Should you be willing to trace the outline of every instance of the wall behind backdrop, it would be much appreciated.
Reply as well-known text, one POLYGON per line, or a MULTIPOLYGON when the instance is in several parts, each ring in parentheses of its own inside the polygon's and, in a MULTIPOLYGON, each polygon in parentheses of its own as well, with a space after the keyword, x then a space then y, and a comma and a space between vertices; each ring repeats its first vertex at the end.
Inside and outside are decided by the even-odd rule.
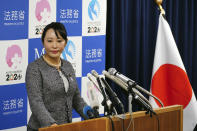
MULTIPOLYGON (((19 0, 1 0, 0 9, 0 130, 13 131, 26 131, 26 126, 30 113, 28 105, 25 83, 25 74, 27 65, 45 53, 40 39, 43 28, 48 24, 54 21, 60 22, 64 24, 68 33, 68 42, 62 54, 62 58, 71 62, 76 72, 77 80, 82 96, 89 105, 87 94, 87 88, 86 84, 88 80, 86 76, 92 69, 96 70, 100 75, 105 66, 105 50, 106 18, 106 0, 19 0)), ((73 111, 73 118, 78 120, 81 119, 77 113, 73 111)), ((99 93, 97 97, 100 97, 99 93)), ((100 108, 101 112, 102 108, 100 108)))
MULTIPOLYGON (((108 0, 108 7, 107 12, 109 17, 107 17, 107 34, 106 38, 107 42, 106 47, 106 69, 113 67, 123 74, 136 81, 139 85, 148 90, 150 90, 150 84, 152 75, 152 71, 155 48, 158 25, 159 12, 157 4, 152 0, 108 0)), ((162 5, 166 13, 166 18, 170 26, 177 45, 184 64, 191 83, 193 89, 196 96, 197 96, 197 0, 164 0, 162 5)), ((127 109, 127 97, 124 91, 117 86, 112 84, 114 89, 117 93, 117 94, 121 99, 125 106, 126 111, 127 109)), ((137 106, 135 109, 136 110, 140 109, 137 106)))

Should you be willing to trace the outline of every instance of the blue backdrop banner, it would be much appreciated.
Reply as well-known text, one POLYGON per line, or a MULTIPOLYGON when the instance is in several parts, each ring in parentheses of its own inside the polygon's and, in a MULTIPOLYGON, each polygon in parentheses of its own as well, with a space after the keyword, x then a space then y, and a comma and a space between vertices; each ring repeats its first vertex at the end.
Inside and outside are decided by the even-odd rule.
MULTIPOLYGON (((0 30, 1 34, 0 39, 0 59, 1 57, 0 66, 0 130, 8 129, 5 131, 26 131, 26 126, 31 113, 28 102, 25 84, 25 76, 27 65, 42 56, 45 52, 40 38, 44 27, 51 22, 57 21, 64 24, 68 33, 68 42, 61 56, 64 59, 70 61, 74 68, 76 74, 78 85, 82 96, 89 105, 87 93, 87 74, 93 69, 97 71, 101 74, 101 71, 105 69, 105 52, 106 18, 106 0, 81 0, 83 1, 75 0, 22 0, 18 1, 10 0, 1 0, 0 9, 0 30)), ((73 110, 73 121, 82 120, 77 113, 73 110)), ((100 113, 103 114, 103 108, 100 108, 100 113)), ((99 95, 102 100, 101 94, 99 94, 99 95)))

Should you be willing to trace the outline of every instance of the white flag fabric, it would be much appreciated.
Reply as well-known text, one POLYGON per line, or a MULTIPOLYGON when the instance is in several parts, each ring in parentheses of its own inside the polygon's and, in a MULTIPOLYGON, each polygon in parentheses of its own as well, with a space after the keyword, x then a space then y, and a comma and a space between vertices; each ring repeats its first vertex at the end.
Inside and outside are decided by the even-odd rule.
MULTIPOLYGON (((151 86, 151 92, 163 102, 164 106, 177 105, 177 104, 182 105, 183 105, 183 131, 193 131, 194 128, 197 123, 197 104, 195 95, 192 89, 192 87, 190 83, 184 66, 180 55, 178 50, 174 39, 169 25, 163 16, 160 13, 159 19, 159 23, 155 51, 153 68, 151 86)), ((152 107, 156 108, 160 107, 160 105, 154 98, 150 97, 150 103, 154 106, 152 107)))

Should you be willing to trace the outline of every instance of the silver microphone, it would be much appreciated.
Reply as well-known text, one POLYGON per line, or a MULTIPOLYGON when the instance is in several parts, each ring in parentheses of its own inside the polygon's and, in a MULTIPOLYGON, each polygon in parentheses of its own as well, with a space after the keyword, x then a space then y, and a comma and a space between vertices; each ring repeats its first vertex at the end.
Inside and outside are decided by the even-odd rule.
MULTIPOLYGON (((146 98, 138 91, 134 88, 131 88, 131 90, 135 93, 132 94, 136 101, 137 100, 141 104, 149 110, 147 111, 150 111, 155 114, 156 114, 153 110, 152 106, 146 98)), ((115 76, 112 77, 109 72, 109 75, 108 72, 104 71, 102 72, 107 76, 105 77, 109 77, 113 80, 115 80, 113 81, 117 83, 117 84, 122 85, 122 81, 121 84, 120 84, 120 80, 121 81, 123 80, 117 77, 116 78, 116 79, 113 79, 115 76), (119 79, 119 81, 116 80, 119 79)), ((128 84, 126 88, 125 87, 125 85, 123 86, 124 88, 122 88, 127 90, 125 91, 128 91, 128 86, 129 86, 128 84)))
POLYGON ((89 72, 87 75, 88 78, 94 85, 99 91, 101 94, 101 91, 97 83, 97 82, 94 81, 91 74, 89 72))
MULTIPOLYGON (((126 91, 128 91, 128 85, 126 84, 121 80, 114 76, 109 74, 107 71, 103 70, 103 72, 102 72, 105 76, 113 81, 121 87, 126 91)), ((140 97, 150 105, 148 106, 151 106, 152 108, 152 106, 149 102, 137 89, 133 88, 132 87, 133 92, 140 97)))
MULTIPOLYGON (((120 79, 125 83, 128 85, 129 83, 131 85, 135 83, 135 82, 127 77, 120 73, 114 68, 109 68, 108 73, 109 71, 109 74, 114 76, 120 79)), ((136 85, 135 88, 139 90, 152 97, 156 99, 161 105, 163 108, 163 103, 155 96, 148 91, 138 85, 136 85)))
POLYGON ((109 74, 107 71, 103 70, 102 72, 105 76, 106 77, 110 79, 120 86, 125 90, 128 91, 127 86, 122 80, 118 79, 114 76, 109 74))
POLYGON ((109 97, 106 93, 104 89, 103 84, 100 79, 99 74, 94 70, 92 70, 91 73, 97 80, 98 84, 98 88, 100 89, 101 93, 102 94, 105 99, 106 97, 106 102, 108 110, 112 110, 110 109, 114 110, 114 111, 117 115, 116 109, 115 111, 115 108, 112 107, 112 103, 110 99, 109 98, 109 97))
POLYGON ((124 114, 125 113, 124 109, 124 105, 122 103, 119 99, 115 92, 113 91, 105 79, 101 77, 101 79, 100 77, 102 84, 103 82, 104 87, 107 92, 108 96, 109 95, 113 105, 117 107, 115 108, 119 108, 121 112, 121 114, 124 114))
POLYGON ((91 71, 92 75, 96 78, 99 78, 99 74, 94 70, 91 71))

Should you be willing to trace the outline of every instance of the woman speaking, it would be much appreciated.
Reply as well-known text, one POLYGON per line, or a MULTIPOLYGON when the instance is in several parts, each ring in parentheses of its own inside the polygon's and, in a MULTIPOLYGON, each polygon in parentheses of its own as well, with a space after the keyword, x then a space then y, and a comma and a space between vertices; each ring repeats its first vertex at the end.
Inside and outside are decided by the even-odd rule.
POLYGON ((73 107, 83 118, 86 118, 83 113, 83 108, 88 105, 84 101, 80 95, 80 92, 77 83, 74 70, 72 66, 69 62, 64 60, 60 58, 60 56, 65 47, 67 43, 67 33, 65 28, 63 24, 57 22, 53 22, 46 26, 43 31, 41 39, 46 53, 38 59, 28 65, 26 73, 26 85, 30 107, 32 112, 30 119, 27 126, 27 131, 35 131, 42 127, 52 126, 56 126, 58 124, 68 123, 72 121, 72 111, 73 107))

